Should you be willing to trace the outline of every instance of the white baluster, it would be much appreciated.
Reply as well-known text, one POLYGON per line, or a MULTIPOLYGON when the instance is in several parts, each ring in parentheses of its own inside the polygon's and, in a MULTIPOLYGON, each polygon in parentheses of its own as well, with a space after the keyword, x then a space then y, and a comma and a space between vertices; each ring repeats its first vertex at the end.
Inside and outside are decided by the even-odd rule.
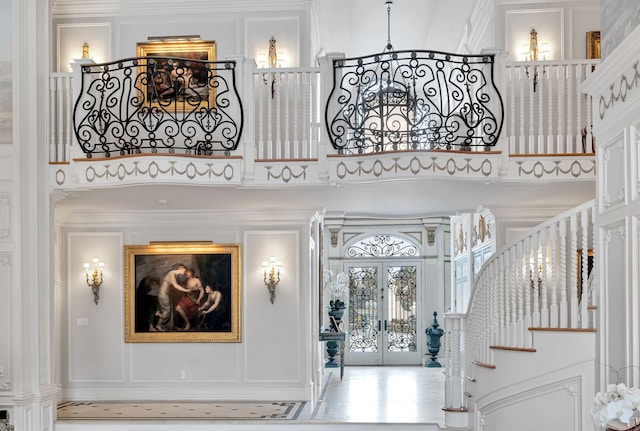
POLYGON ((573 137, 573 116, 572 114, 574 106, 571 102, 573 93, 575 89, 575 82, 574 78, 573 69, 571 65, 566 66, 567 77, 566 88, 567 92, 566 97, 566 110, 567 126, 565 132, 566 147, 565 152, 570 153, 574 152, 572 143, 573 137))
POLYGON ((511 293, 512 309, 511 313, 512 317, 511 324, 511 342, 510 346, 517 346, 517 340, 518 310, 518 298, 517 293, 519 289, 517 289, 518 279, 518 267, 519 265, 517 261, 517 248, 515 245, 511 250, 511 257, 512 283, 510 287, 511 293))
POLYGON ((499 323, 498 344, 505 347, 505 324, 508 307, 506 299, 505 278, 505 255, 501 255, 497 258, 498 276, 498 290, 499 312, 499 323))
POLYGON ((577 249, 578 228, 577 225, 577 214, 572 214, 570 218, 571 239, 570 246, 570 257, 569 261, 571 273, 570 284, 569 283, 570 291, 569 299, 570 313, 570 327, 575 328, 577 327, 578 306, 578 282, 577 249))
POLYGON ((566 152, 565 147, 565 142, 564 133, 565 129, 564 108, 563 100, 564 96, 564 90, 566 83, 564 77, 564 66, 560 65, 557 68, 557 105, 558 107, 556 115, 557 121, 556 149, 556 153, 561 154, 566 152))
POLYGON ((548 287, 547 278, 549 266, 548 265, 548 251, 547 236, 549 232, 549 227, 541 230, 539 239, 540 241, 540 248, 542 252, 542 256, 541 267, 542 271, 540 289, 540 321, 539 323, 540 327, 549 327, 548 291, 548 287))
POLYGON ((290 138, 290 129, 289 104, 290 100, 289 89, 289 80, 290 74, 287 72, 280 72, 282 85, 280 90, 281 94, 281 100, 284 105, 284 111, 281 128, 283 128, 283 140, 282 144, 284 148, 284 158, 287 159, 295 157, 290 138))
POLYGON ((519 85, 520 107, 520 113, 518 116, 520 120, 518 149, 517 154, 524 154, 526 146, 525 143, 525 100, 525 96, 528 92, 528 79, 525 79, 525 66, 520 66, 519 71, 520 87, 519 85))
POLYGON ((557 71, 556 66, 551 65, 548 70, 546 77, 548 91, 547 92, 548 105, 547 110, 547 141, 546 154, 551 154, 555 153, 554 149, 553 126, 553 120, 555 116, 553 114, 553 105, 554 93, 553 86, 554 80, 551 78, 556 75, 557 71))
POLYGON ((549 231, 550 233, 550 247, 551 251, 550 262, 551 273, 550 306, 550 319, 549 326, 552 328, 559 328, 559 312, 557 292, 558 287, 557 283, 558 277, 557 278, 558 269, 557 265, 558 229, 557 223, 553 223, 550 227, 549 231))
POLYGON ((507 69, 507 74, 509 81, 508 85, 509 87, 509 100, 508 107, 509 113, 507 114, 509 118, 509 132, 507 136, 509 137, 509 154, 517 154, 516 143, 516 122, 515 124, 516 116, 515 104, 516 90, 516 74, 517 70, 515 66, 513 66, 507 69))
POLYGON ((559 304, 560 320, 559 324, 561 328, 567 328, 569 324, 566 281, 567 279, 567 236, 566 219, 564 219, 559 222, 560 230, 559 228, 560 238, 560 263, 559 280, 560 300, 559 304))
POLYGON ((588 278, 589 242, 589 226, 588 213, 585 208, 581 213, 581 224, 580 228, 582 233, 582 268, 578 268, 579 272, 581 269, 581 282, 579 288, 580 289, 579 296, 581 320, 581 328, 588 328, 589 324, 588 307, 589 303, 588 298, 588 278))
POLYGON ((305 157, 304 149, 300 135, 301 120, 303 119, 301 112, 301 106, 305 106, 301 102, 304 98, 305 93, 303 91, 304 72, 302 73, 296 73, 293 77, 294 86, 292 98, 293 102, 293 124, 292 129, 293 135, 292 140, 294 143, 294 147, 296 150, 294 157, 299 158, 305 157))
POLYGON ((528 328, 532 326, 531 293, 532 282, 537 283, 535 279, 537 271, 533 272, 531 267, 532 259, 532 246, 531 237, 527 236, 524 238, 523 245, 524 248, 523 253, 523 259, 524 265, 522 265, 523 271, 523 279, 520 285, 520 289, 522 292, 524 303, 524 312, 522 330, 521 334, 523 341, 523 346, 529 349, 532 345, 532 335, 528 328))
POLYGON ((531 326, 536 327, 540 327, 540 290, 543 277, 542 276, 542 261, 541 263, 542 255, 539 243, 539 234, 535 233, 532 237, 533 267, 532 277, 533 276, 532 302, 533 308, 532 306, 531 326))
POLYGON ((256 128, 258 132, 258 150, 257 159, 266 159, 266 154, 265 130, 264 113, 265 109, 264 94, 264 86, 263 79, 266 75, 262 74, 260 75, 254 75, 254 94, 258 94, 258 111, 256 128))
POLYGON ((537 66, 533 64, 530 68, 530 75, 529 77, 530 81, 528 87, 529 111, 528 109, 529 117, 529 134, 527 143, 527 147, 526 154, 535 154, 535 135, 534 137, 535 126, 534 121, 535 123, 534 114, 535 113, 534 104, 535 96, 533 80, 535 79, 535 74, 537 70, 537 66))
POLYGON ((543 108, 544 96, 546 91, 545 78, 546 74, 545 67, 541 65, 539 68, 540 73, 538 79, 538 86, 537 84, 538 92, 537 102, 538 110, 537 114, 538 130, 537 143, 536 154, 545 154, 544 143, 544 117, 543 108))
POLYGON ((61 162, 70 162, 70 154, 73 141, 72 137, 73 133, 73 126, 71 110, 74 103, 73 96, 72 80, 70 75, 64 78, 65 100, 64 104, 65 108, 64 121, 66 138, 62 144, 63 150, 61 162))
POLYGON ((516 339, 516 347, 524 347, 524 334, 525 330, 524 325, 524 293, 522 287, 524 280, 523 274, 524 270, 523 261, 524 261, 523 254, 523 244, 521 241, 517 243, 516 250, 516 271, 517 275, 515 288, 517 297, 517 316, 516 339))
POLYGON ((575 89, 576 101, 576 128, 575 126, 576 133, 574 139, 574 153, 585 153, 581 146, 582 136, 582 127, 586 127, 586 123, 582 117, 582 101, 583 95, 580 90, 580 87, 584 79, 582 73, 584 65, 578 64, 573 66, 576 68, 576 77, 575 81, 576 85, 575 89))

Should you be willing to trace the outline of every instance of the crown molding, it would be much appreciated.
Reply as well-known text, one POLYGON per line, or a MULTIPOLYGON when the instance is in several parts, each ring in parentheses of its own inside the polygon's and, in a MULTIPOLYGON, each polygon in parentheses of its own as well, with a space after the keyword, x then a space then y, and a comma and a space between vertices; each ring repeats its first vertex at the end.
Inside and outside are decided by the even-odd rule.
POLYGON ((151 10, 153 15, 172 14, 183 14, 187 12, 193 14, 220 13, 225 12, 261 12, 275 10, 309 10, 314 0, 185 0, 177 2, 173 0, 138 0, 134 1, 116 0, 53 0, 52 11, 52 18, 88 17, 95 16, 105 17, 112 16, 135 16, 150 15, 151 10))

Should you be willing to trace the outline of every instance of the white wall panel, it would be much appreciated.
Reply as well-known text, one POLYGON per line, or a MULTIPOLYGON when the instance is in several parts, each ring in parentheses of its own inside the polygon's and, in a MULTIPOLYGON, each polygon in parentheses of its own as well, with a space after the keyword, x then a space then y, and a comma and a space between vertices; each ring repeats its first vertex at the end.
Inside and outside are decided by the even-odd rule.
POLYGON ((308 287, 301 284, 299 235, 298 231, 279 231, 249 231, 245 233, 244 250, 244 267, 245 281, 243 326, 245 330, 245 372, 247 381, 254 382, 297 381, 301 379, 300 364, 304 349, 300 342, 304 325, 300 308, 300 290, 308 287), (276 289, 276 295, 273 305, 269 299, 269 294, 263 279, 262 262, 268 260, 271 255, 281 260, 280 282, 276 289))
POLYGON ((598 169, 600 174, 598 180, 600 184, 600 192, 598 198, 599 210, 602 212, 609 211, 622 206, 625 202, 626 190, 626 175, 625 152, 624 138, 623 134, 620 134, 598 149, 602 154, 598 159, 599 163, 598 169))
POLYGON ((68 235, 67 285, 68 333, 68 374, 70 382, 124 382, 124 350, 123 335, 124 331, 123 294, 124 290, 123 281, 122 235, 118 232, 74 233, 68 235), (103 283, 100 289, 100 299, 98 305, 94 303, 92 289, 86 285, 83 263, 90 262, 94 256, 105 262, 103 283))

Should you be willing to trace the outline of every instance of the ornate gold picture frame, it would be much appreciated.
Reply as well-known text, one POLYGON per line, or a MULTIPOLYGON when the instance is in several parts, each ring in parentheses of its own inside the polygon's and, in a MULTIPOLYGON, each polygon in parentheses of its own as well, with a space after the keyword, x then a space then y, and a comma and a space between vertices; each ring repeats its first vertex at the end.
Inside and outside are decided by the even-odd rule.
POLYGON ((207 67, 205 62, 216 61, 216 41, 192 41, 178 40, 176 41, 154 41, 137 44, 136 56, 148 59, 139 67, 138 74, 148 72, 149 80, 146 86, 146 98, 154 104, 169 107, 173 106, 177 102, 183 102, 194 96, 198 99, 208 99, 210 106, 214 106, 215 100, 215 91, 209 84, 214 69, 207 67), (156 57, 153 62, 149 61, 148 57, 156 57))
POLYGON ((601 48, 600 37, 600 31, 591 31, 586 33, 586 53, 587 59, 601 59, 601 53, 600 46, 601 48))
POLYGON ((149 245, 126 245, 124 249, 125 263, 125 342, 131 343, 204 342, 241 342, 241 291, 240 244, 185 243, 153 243, 149 245))

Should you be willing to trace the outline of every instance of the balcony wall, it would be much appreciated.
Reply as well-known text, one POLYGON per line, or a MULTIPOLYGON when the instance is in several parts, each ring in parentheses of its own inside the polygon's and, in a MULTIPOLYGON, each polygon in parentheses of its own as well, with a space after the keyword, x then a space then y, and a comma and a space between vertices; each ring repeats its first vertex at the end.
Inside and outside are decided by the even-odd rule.
POLYGON ((62 189, 154 183, 260 186, 322 185, 397 179, 430 178, 453 178, 474 181, 593 181, 595 177, 594 147, 591 126, 590 99, 580 91, 580 84, 592 73, 596 62, 592 60, 566 62, 506 63, 504 53, 497 53, 495 82, 503 98, 505 115, 502 133, 495 147, 472 147, 470 151, 422 150, 404 150, 355 155, 341 155, 331 146, 323 119, 326 101, 333 85, 332 59, 340 56, 321 58, 319 68, 257 69, 253 60, 235 58, 238 87, 245 122, 238 149, 228 155, 141 154, 104 158, 87 158, 77 143, 73 130, 73 105, 79 94, 80 64, 76 65, 73 73, 55 73, 50 76, 50 104, 49 151, 52 187, 62 189))

